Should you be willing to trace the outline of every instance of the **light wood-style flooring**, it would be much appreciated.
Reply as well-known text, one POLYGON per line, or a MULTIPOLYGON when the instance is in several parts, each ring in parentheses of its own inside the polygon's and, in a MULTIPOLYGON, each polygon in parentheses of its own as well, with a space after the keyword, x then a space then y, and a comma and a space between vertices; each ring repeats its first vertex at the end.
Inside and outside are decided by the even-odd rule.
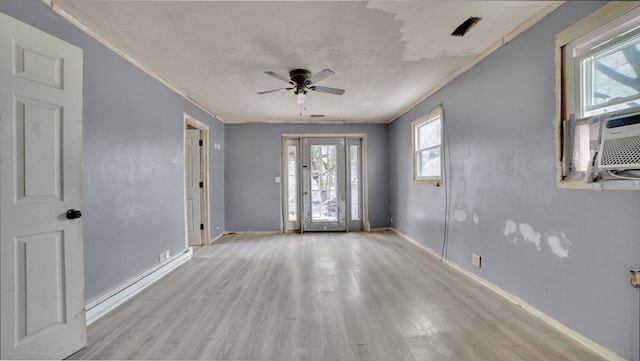
POLYGON ((73 355, 71 359, 150 359, 263 360, 361 360, 366 361, 515 360, 602 360, 597 355, 489 290, 471 280, 422 250, 391 232, 368 233, 312 233, 283 235, 245 234, 225 236, 215 243, 198 251, 191 260, 126 303, 88 327, 88 347, 73 355))

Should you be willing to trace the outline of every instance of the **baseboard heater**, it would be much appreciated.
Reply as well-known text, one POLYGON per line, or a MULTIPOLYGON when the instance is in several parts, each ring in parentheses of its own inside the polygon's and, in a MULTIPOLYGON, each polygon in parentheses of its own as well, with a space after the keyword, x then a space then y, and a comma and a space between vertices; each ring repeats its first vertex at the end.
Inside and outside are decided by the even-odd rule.
POLYGON ((157 281, 170 272, 190 259, 193 253, 192 247, 189 247, 180 253, 128 280, 118 286, 111 289, 87 302, 86 307, 86 324, 89 325, 115 308, 157 281))

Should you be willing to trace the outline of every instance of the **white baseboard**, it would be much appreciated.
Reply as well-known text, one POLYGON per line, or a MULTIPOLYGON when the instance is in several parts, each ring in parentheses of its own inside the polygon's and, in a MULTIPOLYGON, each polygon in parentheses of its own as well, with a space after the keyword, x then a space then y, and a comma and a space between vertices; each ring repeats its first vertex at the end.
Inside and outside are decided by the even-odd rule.
MULTIPOLYGON (((442 260, 448 265, 474 281, 484 286, 504 298, 520 307, 534 316, 542 320, 562 333, 575 340, 599 355, 608 360, 615 361, 626 361, 614 352, 577 332, 532 306, 522 299, 508 292, 494 284, 465 269, 459 265, 446 259, 442 260)), ((439 259, 441 258, 440 254, 394 228, 388 229, 411 243, 431 254, 439 259)))
POLYGON ((368 232, 372 233, 379 232, 391 231, 397 233, 392 228, 386 227, 382 227, 380 228, 370 228, 368 232))
POLYGON ((282 232, 280 231, 229 231, 220 235, 220 236, 231 235, 249 235, 253 234, 260 235, 271 235, 282 234, 282 232))
POLYGON ((190 259, 193 253, 192 247, 189 247, 180 253, 142 273, 126 281, 120 285, 87 302, 86 307, 86 323, 89 325, 115 308, 157 281, 170 272, 190 259))
POLYGON ((223 232, 219 234, 215 237, 209 241, 208 245, 213 244, 213 243, 218 241, 219 240, 224 236, 225 236, 225 234, 227 233, 223 232))

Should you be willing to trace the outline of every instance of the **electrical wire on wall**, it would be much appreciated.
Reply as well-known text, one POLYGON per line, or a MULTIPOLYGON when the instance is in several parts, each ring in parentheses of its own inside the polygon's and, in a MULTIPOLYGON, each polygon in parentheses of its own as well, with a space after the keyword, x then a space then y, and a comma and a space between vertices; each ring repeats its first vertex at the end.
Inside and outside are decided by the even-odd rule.
POLYGON ((451 200, 451 193, 452 195, 451 187, 452 183, 450 178, 452 165, 451 158, 450 146, 448 128, 444 113, 444 106, 440 105, 442 111, 442 115, 441 117, 445 143, 444 146, 444 161, 443 182, 445 193, 444 227, 443 238, 440 261, 443 261, 446 257, 448 249, 448 243, 450 219, 449 211, 451 200))
POLYGON ((638 176, 629 176, 619 175, 619 173, 618 171, 608 170, 608 174, 612 177, 620 179, 631 180, 640 180, 640 177, 638 176))

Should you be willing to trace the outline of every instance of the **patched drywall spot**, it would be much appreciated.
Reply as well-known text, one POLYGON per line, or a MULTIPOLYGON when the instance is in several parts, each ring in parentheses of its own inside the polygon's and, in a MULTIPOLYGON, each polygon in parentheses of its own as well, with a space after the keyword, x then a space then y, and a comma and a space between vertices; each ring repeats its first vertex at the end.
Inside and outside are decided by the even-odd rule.
POLYGON ((519 25, 529 20, 533 14, 542 11, 549 6, 544 2, 522 2, 496 1, 488 3, 484 1, 470 1, 461 6, 456 1, 368 1, 367 8, 380 10, 393 14, 395 19, 404 23, 401 29, 402 36, 401 40, 404 44, 403 61, 418 61, 424 59, 433 59, 440 56, 447 58, 476 55, 500 41, 504 42, 505 34, 509 34, 511 38, 524 29, 519 29, 519 25), (460 25, 466 30, 470 29, 481 18, 486 18, 463 37, 458 37, 452 40, 450 32, 460 25), (496 19, 496 14, 500 14, 499 21, 492 22, 491 19, 496 19), (538 10, 530 12, 534 6, 538 10), (530 11, 520 11, 526 9, 530 11))
POLYGON ((457 209, 454 210, 454 217, 456 221, 460 222, 464 222, 467 218, 468 215, 466 210, 457 208, 459 209, 457 209))
MULTIPOLYGON (((536 232, 531 225, 524 223, 517 223, 512 220, 507 220, 503 231, 503 235, 508 238, 512 243, 516 244, 519 240, 527 242, 532 244, 536 247, 538 251, 542 251, 542 246, 541 241, 543 237, 541 232, 536 232)), ((569 254, 569 249, 572 243, 563 232, 544 232, 551 235, 547 236, 545 234, 547 244, 552 253, 559 258, 567 258, 569 254)))
POLYGON ((466 56, 478 54, 482 50, 482 46, 488 47, 493 42, 482 34, 478 34, 470 39, 462 38, 451 41, 447 31, 434 31, 434 29, 453 29, 459 25, 459 20, 469 16, 469 11, 474 14, 475 9, 462 8, 443 2, 431 3, 428 7, 418 2, 413 2, 413 6, 407 6, 401 2, 389 1, 368 1, 367 8, 384 11, 393 14, 395 20, 403 22, 401 38, 404 48, 402 61, 418 61, 424 59, 433 59, 439 56, 466 56), (450 16, 440 16, 446 13, 450 16))
POLYGON ((560 233, 559 235, 552 235, 547 238, 547 242, 553 254, 554 254, 560 258, 567 258, 569 254, 569 247, 573 243, 568 239, 564 233, 560 233))
POLYGON ((472 219, 473 219, 473 223, 477 224, 475 225, 479 224, 479 216, 475 213, 474 212, 472 219))
POLYGON ((534 244, 538 250, 542 250, 541 249, 540 243, 541 235, 539 232, 535 232, 532 226, 524 223, 520 223, 518 228, 521 234, 525 241, 530 242, 534 244))
POLYGON ((511 220, 507 220, 503 232, 504 236, 508 236, 516 232, 517 228, 517 224, 515 221, 511 220))

